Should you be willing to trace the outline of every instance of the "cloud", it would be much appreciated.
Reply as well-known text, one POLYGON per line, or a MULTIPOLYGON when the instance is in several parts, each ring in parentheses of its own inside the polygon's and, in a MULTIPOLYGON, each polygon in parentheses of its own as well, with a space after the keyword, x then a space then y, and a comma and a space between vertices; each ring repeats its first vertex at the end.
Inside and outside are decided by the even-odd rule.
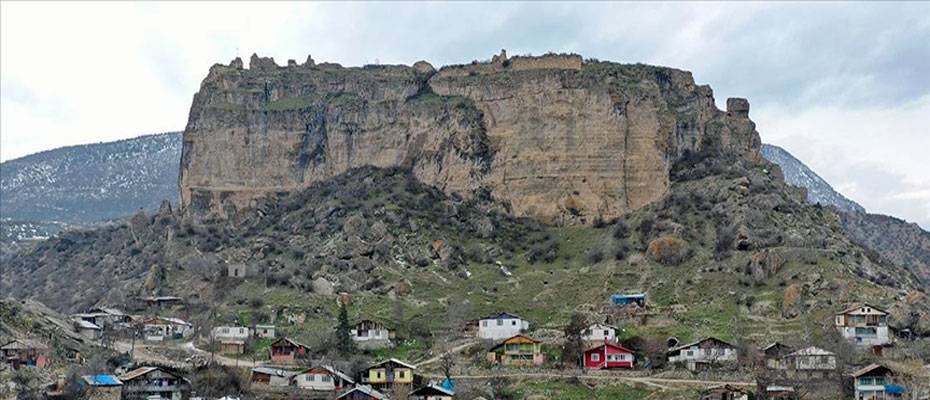
POLYGON ((928 188, 930 68, 930 3, 432 3, 276 2, 272 3, 212 2, 156 3, 51 3, 1 2, 0 17, 0 161, 59 146, 124 138, 148 133, 184 129, 192 95, 211 64, 259 53, 283 63, 289 58, 303 61, 310 52, 316 60, 358 65, 377 62, 410 64, 423 58, 437 66, 488 58, 504 47, 512 54, 570 51, 598 59, 664 65, 693 71, 696 81, 713 85, 719 106, 730 96, 748 97, 763 139, 786 147, 838 188, 859 188, 848 194, 871 210, 927 222, 923 205, 909 206, 865 198, 869 183, 845 168, 863 164, 900 177, 900 183, 887 192, 897 196, 928 188))

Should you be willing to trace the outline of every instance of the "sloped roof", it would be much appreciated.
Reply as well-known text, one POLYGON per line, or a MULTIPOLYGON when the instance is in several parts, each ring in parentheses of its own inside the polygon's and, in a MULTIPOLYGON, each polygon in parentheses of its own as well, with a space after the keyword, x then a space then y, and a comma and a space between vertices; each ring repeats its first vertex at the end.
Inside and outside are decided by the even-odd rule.
POLYGON ((45 349, 48 347, 43 344, 37 341, 28 339, 17 339, 10 341, 0 347, 0 349, 5 350, 15 350, 38 349, 45 349))
POLYGON ((166 317, 156 317, 154 318, 150 318, 145 320, 142 324, 162 324, 162 322, 166 322, 173 325, 181 325, 192 326, 192 324, 178 318, 166 317))
POLYGON ((309 349, 309 346, 307 346, 292 339, 284 337, 278 339, 271 343, 271 347, 277 345, 281 342, 283 341, 289 343, 294 346, 297 347, 301 347, 309 349))
POLYGON ((373 368, 388 364, 388 363, 392 363, 408 368, 412 369, 416 369, 416 366, 402 361, 395 358, 392 358, 385 360, 372 365, 370 368, 373 368))
POLYGON ((867 307, 871 308, 876 311, 886 314, 888 314, 888 312, 882 309, 866 303, 859 304, 854 304, 839 312, 835 315, 840 315, 849 313, 855 311, 860 308, 867 307))
POLYGON ((425 386, 419 388, 410 393, 413 396, 424 396, 437 395, 454 396, 454 392, 447 389, 441 386, 437 385, 431 381, 425 386))
POLYGON ((289 377, 295 374, 294 372, 290 371, 281 370, 267 367, 256 367, 251 369, 253 373, 258 373, 262 374, 273 375, 283 377, 289 377))
POLYGON ((715 337, 707 337, 696 341, 692 342, 669 349, 667 352, 675 352, 710 340, 716 341, 722 343, 731 347, 735 347, 734 345, 728 342, 715 337))
POLYGON ((95 324, 85 320, 78 319, 73 322, 81 329, 86 329, 101 330, 101 328, 95 324))
POLYGON ((586 329, 591 329, 595 327, 603 327, 610 328, 615 330, 619 329, 615 326, 603 323, 594 323, 589 325, 588 326, 586 329))
POLYGON ((811 346, 806 348, 798 350, 787 355, 789 356, 805 356, 836 355, 834 353, 817 347, 811 346))
POLYGON ((322 365, 320 366, 314 366, 303 370, 298 372, 293 373, 292 379, 296 376, 317 371, 322 371, 332 376, 338 377, 340 379, 348 382, 353 384, 356 382, 347 375, 335 369, 334 367, 326 365, 322 365))
POLYGON ((766 346, 761 349, 763 352, 778 346, 787 348, 791 348, 791 346, 786 345, 782 343, 776 341, 766 346))
POLYGON ((157 367, 140 367, 133 370, 125 373, 119 376, 119 379, 123 381, 128 381, 147 374, 151 372, 160 369, 157 367))
POLYGON ((370 386, 366 385, 359 385, 345 392, 336 398, 336 400, 346 398, 352 393, 356 392, 360 392, 365 394, 375 399, 387 399, 387 397, 383 394, 374 389, 370 386))
POLYGON ((91 386, 120 386, 123 384, 115 375, 101 374, 97 375, 87 375, 82 377, 83 381, 87 384, 91 386))
POLYGON ((874 363, 853 372, 850 376, 857 377, 870 373, 878 369, 884 369, 891 372, 891 369, 882 365, 874 363))
POLYGON ((621 345, 609 342, 605 342, 590 348, 584 351, 586 353, 598 349, 605 347, 610 347, 619 350, 625 353, 631 354, 635 353, 631 350, 626 348, 621 345))
POLYGON ((522 321, 522 318, 514 314, 506 312, 502 312, 495 315, 484 318, 485 319, 503 320, 512 319, 521 319, 522 321))

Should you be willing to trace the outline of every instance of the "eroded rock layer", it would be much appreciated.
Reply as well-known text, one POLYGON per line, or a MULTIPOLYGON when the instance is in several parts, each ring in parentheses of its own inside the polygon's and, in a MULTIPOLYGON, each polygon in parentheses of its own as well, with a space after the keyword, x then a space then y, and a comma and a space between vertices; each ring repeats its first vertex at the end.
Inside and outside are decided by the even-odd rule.
POLYGON ((271 59, 252 56, 248 70, 238 58, 229 65, 215 65, 196 93, 184 137, 180 182, 182 207, 191 214, 228 216, 268 194, 293 191, 361 166, 410 168, 420 181, 465 198, 489 195, 516 214, 554 223, 577 223, 618 216, 660 198, 668 190, 670 165, 684 154, 710 145, 758 159, 760 142, 753 123, 748 119, 749 103, 742 99, 728 99, 726 112, 716 109, 711 88, 695 84, 690 73, 669 68, 587 61, 576 55, 553 55, 509 58, 504 53, 489 62, 445 67, 438 71, 424 61, 411 66, 370 66, 346 69, 338 65, 289 62, 287 67, 279 67, 271 59))

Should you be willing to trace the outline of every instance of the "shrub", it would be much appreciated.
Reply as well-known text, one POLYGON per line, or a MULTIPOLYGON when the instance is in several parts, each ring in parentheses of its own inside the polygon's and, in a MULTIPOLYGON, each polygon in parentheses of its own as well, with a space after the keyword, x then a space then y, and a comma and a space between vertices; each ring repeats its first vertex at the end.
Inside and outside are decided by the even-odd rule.
POLYGON ((590 264, 596 264, 600 262, 604 259, 604 256, 603 251, 599 250, 591 250, 587 255, 587 259, 590 264))
POLYGON ((616 222, 614 226, 612 234, 615 239, 622 239, 626 238, 629 234, 629 229, 625 219, 620 218, 616 222))
POLYGON ((686 242, 674 236, 663 236, 650 242, 646 251, 653 260, 664 265, 678 265, 687 258, 688 254, 686 242))

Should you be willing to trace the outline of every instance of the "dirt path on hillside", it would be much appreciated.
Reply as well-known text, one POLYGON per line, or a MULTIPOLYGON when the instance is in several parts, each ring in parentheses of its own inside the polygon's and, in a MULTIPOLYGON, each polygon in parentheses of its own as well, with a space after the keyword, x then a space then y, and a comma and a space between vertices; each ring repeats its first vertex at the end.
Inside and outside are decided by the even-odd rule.
MULTIPOLYGON (((144 362, 149 362, 181 368, 185 368, 192 367, 195 363, 190 361, 190 357, 183 361, 174 360, 160 353, 165 352, 183 353, 189 356, 194 356, 203 361, 209 361, 211 357, 210 353, 204 350, 196 348, 192 342, 177 343, 175 342, 168 342, 155 344, 136 341, 134 350, 131 342, 125 341, 116 341, 114 347, 119 351, 125 353, 132 351, 134 359, 144 362)), ((214 362, 221 365, 245 368, 253 368, 258 364, 250 360, 230 358, 216 353, 213 357, 214 362)))
MULTIPOLYGON (((624 381, 629 383, 640 384, 661 389, 671 389, 675 386, 685 386, 690 387, 694 386, 703 387, 715 385, 726 385, 751 387, 757 385, 753 382, 727 381, 721 381, 686 379, 657 378, 610 375, 598 375, 559 373, 554 372, 550 373, 543 372, 535 373, 500 373, 476 375, 455 375, 451 378, 464 380, 479 379, 489 379, 502 377, 507 378, 552 379, 563 379, 576 378, 580 380, 603 380, 624 381)), ((436 378, 444 378, 440 375, 424 374, 425 377, 436 378)))

